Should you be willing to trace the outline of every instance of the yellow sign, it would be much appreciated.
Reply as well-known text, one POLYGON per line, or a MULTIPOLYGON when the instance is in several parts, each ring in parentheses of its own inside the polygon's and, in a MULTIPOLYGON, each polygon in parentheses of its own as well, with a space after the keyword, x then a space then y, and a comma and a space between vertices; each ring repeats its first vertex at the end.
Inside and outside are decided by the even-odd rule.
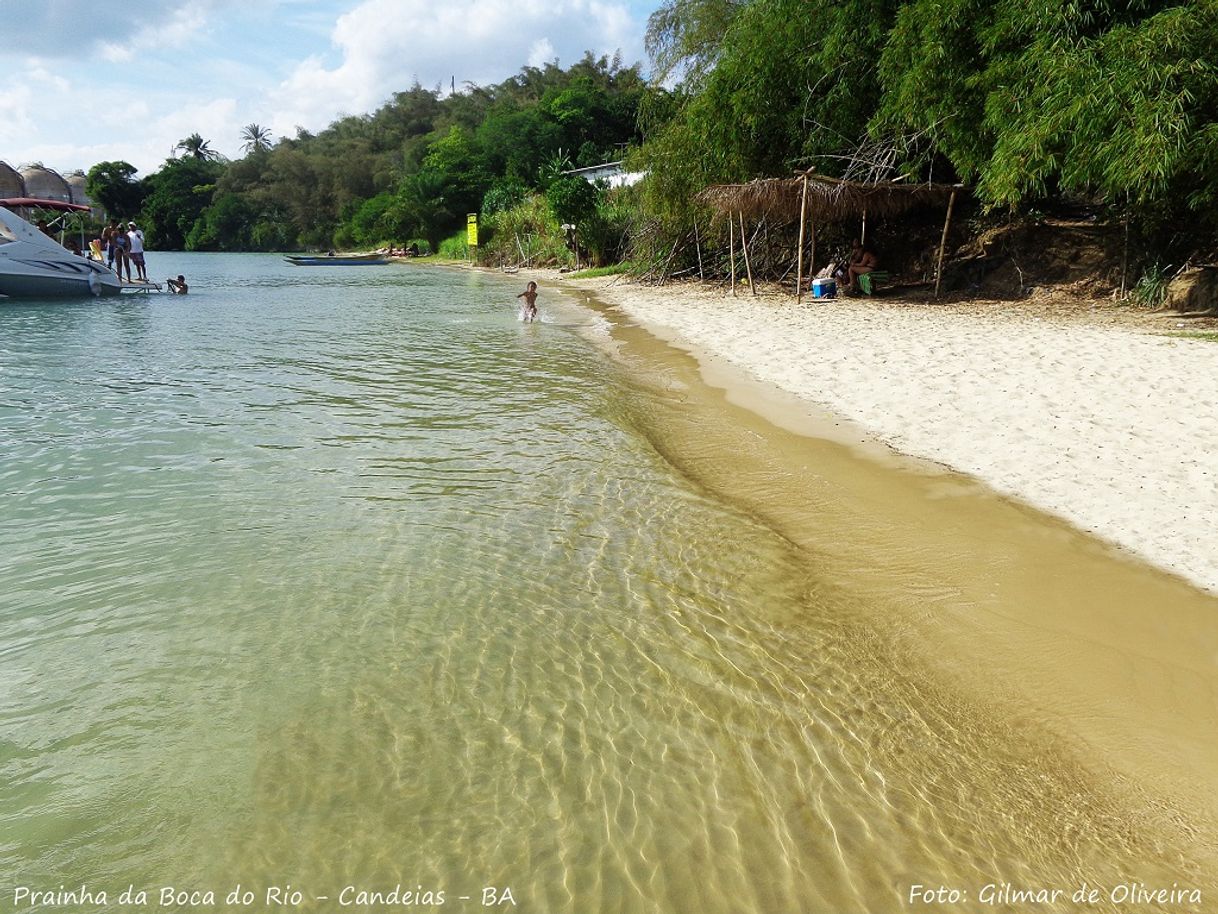
POLYGON ((467 242, 470 247, 474 247, 478 246, 478 234, 477 213, 472 213, 467 215, 467 242))

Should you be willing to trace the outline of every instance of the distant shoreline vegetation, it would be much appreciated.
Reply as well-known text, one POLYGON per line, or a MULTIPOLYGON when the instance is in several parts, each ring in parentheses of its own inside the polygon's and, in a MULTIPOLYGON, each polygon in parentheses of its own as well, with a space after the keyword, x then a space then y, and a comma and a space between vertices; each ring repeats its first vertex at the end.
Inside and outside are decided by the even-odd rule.
MULTIPOLYGON (((139 180, 125 161, 101 162, 88 171, 87 191, 110 213, 139 219, 153 248, 210 251, 261 251, 368 248, 409 245, 451 253, 461 247, 467 213, 481 215, 479 259, 488 263, 574 266, 631 261, 637 270, 725 272, 726 258, 702 254, 726 248, 727 228, 693 199, 708 184, 738 182, 807 169, 838 177, 968 184, 972 193, 959 225, 976 237, 997 221, 1051 214, 1063 207, 1121 231, 1134 279, 1142 265, 1214 259, 1218 227, 1218 73, 1210 58, 1218 37, 1218 9, 1198 3, 1100 0, 1037 7, 1020 0, 917 0, 876 4, 867 0, 667 0, 649 20, 650 72, 590 53, 571 67, 528 67, 494 87, 470 85, 451 95, 417 85, 394 93, 375 113, 341 118, 322 131, 275 140, 257 123, 244 128, 245 156, 225 161, 194 133, 159 170, 139 180), (637 187, 610 191, 565 172, 619 159, 648 178, 637 187)), ((790 248, 790 225, 758 228, 756 265, 777 275, 786 267, 764 247, 790 248)))

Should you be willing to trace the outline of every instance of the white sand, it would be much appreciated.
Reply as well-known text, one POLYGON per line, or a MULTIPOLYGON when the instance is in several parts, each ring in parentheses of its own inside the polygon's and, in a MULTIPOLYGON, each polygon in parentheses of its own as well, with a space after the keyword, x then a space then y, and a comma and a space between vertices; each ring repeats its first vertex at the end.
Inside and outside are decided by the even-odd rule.
POLYGON ((579 284, 641 322, 667 331, 665 335, 738 365, 759 379, 847 417, 898 451, 942 463, 1067 520, 1205 588, 1218 592, 1218 345, 1208 341, 1171 338, 1125 327, 1033 316, 995 308, 984 311, 930 305, 856 299, 796 304, 791 296, 732 297, 706 285, 651 287, 588 280, 579 284))

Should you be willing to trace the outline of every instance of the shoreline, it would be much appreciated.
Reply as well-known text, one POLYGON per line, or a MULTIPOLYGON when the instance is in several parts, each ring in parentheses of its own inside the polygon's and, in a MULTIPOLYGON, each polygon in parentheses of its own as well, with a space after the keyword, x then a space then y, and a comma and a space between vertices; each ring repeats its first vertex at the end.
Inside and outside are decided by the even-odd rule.
MULTIPOLYGON (((612 324, 608 348, 673 408, 655 441, 668 461, 714 496, 737 506, 801 550, 818 580, 842 588, 858 601, 867 628, 903 647, 913 669, 926 669, 931 689, 946 686, 977 721, 1030 729, 1032 741, 1078 761, 1095 788, 1127 805, 1130 827, 1175 837, 1186 833, 1212 867, 1218 824, 1212 789, 1218 778, 1218 707, 1212 698, 1218 679, 1218 599, 1179 574, 1153 565, 1020 497, 1004 494, 978 474, 962 474, 937 461, 895 450, 864 426, 773 383, 713 346, 648 318, 668 297, 695 296, 699 290, 645 289, 617 284, 607 292, 585 281, 555 283, 532 273, 575 304, 603 314, 612 324)), ((769 313, 754 312, 759 323, 777 312, 776 296, 759 302, 769 313)), ((739 314, 712 292, 709 306, 739 314)), ((709 302, 700 296, 684 306, 701 313, 709 302)))
POLYGON ((1212 466, 1207 442, 1218 440, 1218 399, 1192 395, 1193 388, 1203 388, 1218 352, 1210 342, 1149 333, 1152 321, 1127 311, 1066 315, 994 303, 938 305, 892 299, 843 299, 795 304, 790 295, 732 296, 706 285, 638 286, 613 277, 581 280, 535 270, 531 275, 568 290, 587 292, 693 356, 710 372, 719 359, 760 383, 753 401, 780 397, 811 420, 815 431, 876 453, 877 447, 960 472, 1211 593, 1218 593, 1218 555, 1207 545, 1218 538, 1218 467, 1212 466))

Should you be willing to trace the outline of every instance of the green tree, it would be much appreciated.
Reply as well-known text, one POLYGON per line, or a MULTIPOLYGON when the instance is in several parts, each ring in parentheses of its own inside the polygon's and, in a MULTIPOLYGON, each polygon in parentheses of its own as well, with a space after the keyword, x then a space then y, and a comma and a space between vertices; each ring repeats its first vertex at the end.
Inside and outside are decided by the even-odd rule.
POLYGON ((598 188, 581 177, 567 176, 554 180, 546 190, 546 200, 559 223, 583 226, 595 215, 600 195, 598 188))
POLYGON ((401 238, 420 237, 427 240, 433 251, 439 250, 441 239, 455 229, 464 217, 466 210, 454 204, 447 194, 448 187, 443 177, 435 171, 425 170, 404 179, 395 195, 394 205, 387 217, 396 237, 401 238))
POLYGON ((136 215, 141 208, 144 192, 143 184, 135 179, 136 167, 122 160, 101 162, 89 169, 86 178, 86 192, 92 200, 97 202, 109 215, 126 218, 136 215))
POLYGON ((243 141, 242 148, 249 154, 265 151, 271 148, 271 131, 255 123, 252 123, 243 128, 241 136, 243 141))
POLYGON ((188 157, 199 160, 213 161, 220 158, 219 154, 210 148, 210 141, 204 140, 199 133, 194 133, 176 143, 175 151, 182 151, 188 157))
POLYGON ((223 172, 223 164, 205 159, 185 157, 166 161, 162 168, 144 179, 148 192, 144 202, 142 217, 150 246, 178 250, 185 248, 187 237, 212 200, 216 182, 223 172))
POLYGON ((191 228, 185 239, 185 246, 188 250, 209 251, 241 251, 250 249, 252 231, 257 214, 247 199, 232 193, 216 195, 211 203, 204 209, 191 228))
POLYGON ((361 203, 349 221, 352 238, 359 245, 369 247, 388 241, 396 241, 399 226, 395 219, 393 194, 385 191, 361 203))
POLYGON ((713 70, 719 58, 724 40, 737 14, 746 4, 748 0, 667 0, 649 17, 645 43, 653 64, 653 79, 659 84, 679 75, 696 85, 713 70))
POLYGON ((880 63, 886 98, 874 128, 902 137, 923 136, 928 142, 909 145, 922 161, 942 153, 990 205, 1010 205, 1060 192, 1095 196, 1114 202, 1128 198, 1141 208, 1209 208, 1218 194, 1218 71, 1212 51, 1218 38, 1218 8, 1208 3, 1093 0, 1049 4, 1012 0, 990 5, 979 0, 918 0, 902 10, 880 63))

